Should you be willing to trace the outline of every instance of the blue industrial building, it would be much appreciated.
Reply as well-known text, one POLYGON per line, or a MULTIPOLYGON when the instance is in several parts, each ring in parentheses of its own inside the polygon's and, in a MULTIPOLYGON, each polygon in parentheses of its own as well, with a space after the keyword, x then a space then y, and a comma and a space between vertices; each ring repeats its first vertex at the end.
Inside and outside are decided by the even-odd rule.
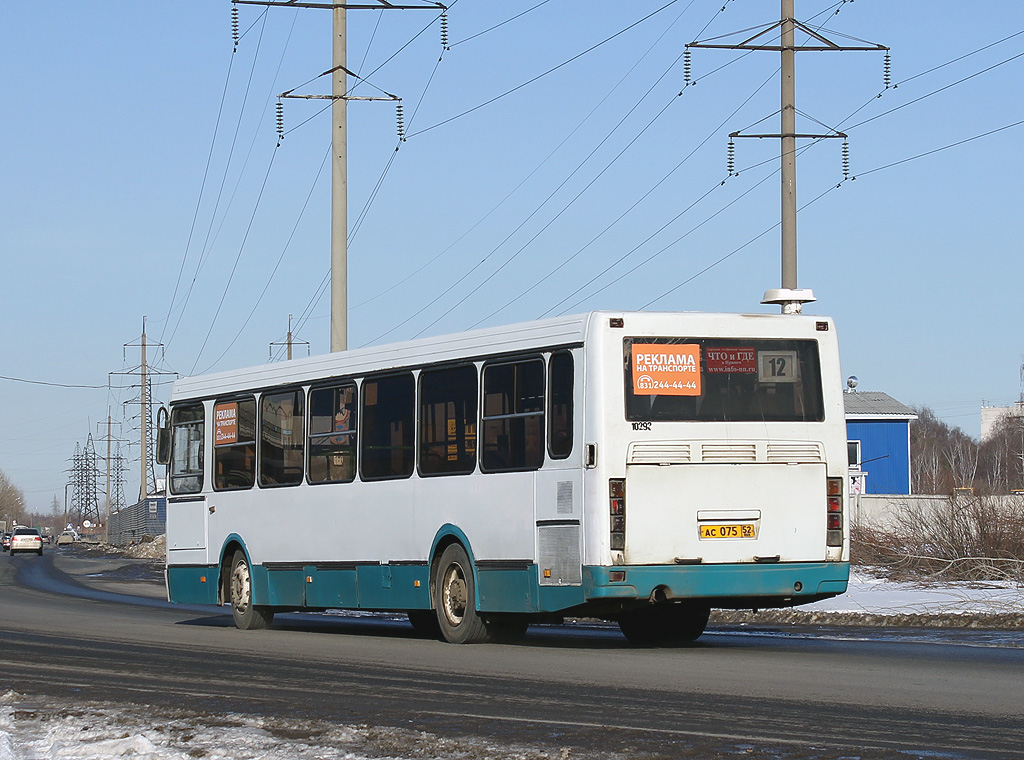
POLYGON ((918 417, 912 409, 882 392, 860 392, 852 390, 844 394, 845 408, 850 455, 851 489, 855 492, 870 494, 911 494, 910 465, 910 422, 918 417))

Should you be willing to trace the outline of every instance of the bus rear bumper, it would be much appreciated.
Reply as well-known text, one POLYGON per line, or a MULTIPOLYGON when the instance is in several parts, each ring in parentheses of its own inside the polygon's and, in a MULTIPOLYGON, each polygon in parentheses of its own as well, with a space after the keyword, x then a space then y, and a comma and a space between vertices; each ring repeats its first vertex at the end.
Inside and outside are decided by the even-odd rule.
POLYGON ((849 562, 800 562, 794 563, 760 564, 749 563, 739 564, 670 566, 586 566, 583 573, 584 593, 588 601, 700 599, 707 600, 709 606, 726 608, 783 607, 805 604, 839 595, 847 590, 849 575, 849 562))

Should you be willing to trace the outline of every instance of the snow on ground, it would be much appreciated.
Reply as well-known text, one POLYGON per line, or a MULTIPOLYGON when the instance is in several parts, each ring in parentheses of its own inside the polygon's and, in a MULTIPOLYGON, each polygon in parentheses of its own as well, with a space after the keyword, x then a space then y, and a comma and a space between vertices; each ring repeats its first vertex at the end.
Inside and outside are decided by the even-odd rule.
POLYGON ((482 740, 448 738, 406 729, 335 725, 312 721, 280 720, 239 715, 198 715, 181 712, 154 712, 151 708, 123 705, 42 702, 10 691, 0 697, 0 760, 112 760, 117 757, 138 760, 330 760, 485 760, 567 760, 570 750, 546 750, 538 747, 498 745, 482 740))
POLYGON ((900 583, 878 578, 862 570, 852 569, 848 592, 832 599, 801 607, 803 611, 862 613, 874 615, 987 615, 1024 613, 1024 588, 1007 583, 966 583, 922 584, 900 583))

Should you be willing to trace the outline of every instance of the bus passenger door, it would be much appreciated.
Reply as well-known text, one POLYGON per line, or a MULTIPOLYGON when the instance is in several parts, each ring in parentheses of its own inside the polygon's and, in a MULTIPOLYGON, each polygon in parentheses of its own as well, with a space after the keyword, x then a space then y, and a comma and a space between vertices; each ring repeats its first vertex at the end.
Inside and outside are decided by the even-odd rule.
POLYGON ((167 545, 169 565, 180 565, 184 564, 199 565, 209 564, 207 553, 207 521, 208 513, 206 496, 172 497, 167 499, 167 545))

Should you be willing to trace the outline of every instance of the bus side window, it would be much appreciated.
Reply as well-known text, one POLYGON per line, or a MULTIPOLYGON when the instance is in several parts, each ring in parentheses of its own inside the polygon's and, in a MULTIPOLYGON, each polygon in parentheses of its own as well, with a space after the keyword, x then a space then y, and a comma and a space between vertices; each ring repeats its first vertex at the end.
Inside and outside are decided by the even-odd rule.
POLYGON ((310 483, 351 482, 355 477, 357 421, 356 385, 351 382, 335 387, 313 389, 309 395, 310 415, 308 478, 310 483))
POLYGON ((300 483, 303 478, 304 448, 304 431, 303 394, 300 389, 262 395, 261 404, 259 458, 259 480, 261 486, 292 485, 300 483))
POLYGON ((486 472, 539 469, 544 460, 544 364, 540 358, 516 362, 485 365, 484 372, 481 469, 486 472))
POLYGON ((255 480, 256 454, 256 405, 254 398, 217 402, 214 408, 214 489, 227 490, 251 488, 255 480))
POLYGON ((548 429, 548 448, 550 456, 554 459, 565 459, 571 454, 573 446, 573 411, 574 371, 572 354, 566 351, 553 354, 549 362, 549 406, 548 429))
POLYGON ((170 425, 172 433, 172 455, 170 463, 170 478, 171 492, 175 494, 201 493, 203 487, 204 461, 203 437, 204 433, 204 410, 202 404, 189 405, 172 408, 170 419, 170 425))
POLYGON ((476 458, 477 390, 477 368, 473 365, 424 371, 420 373, 420 433, 419 472, 424 475, 443 474, 466 474, 474 471, 476 458))
POLYGON ((412 474, 415 462, 414 453, 415 431, 415 382, 411 372, 363 380, 362 386, 362 433, 360 441, 360 472, 364 480, 376 480, 408 477, 412 474))

